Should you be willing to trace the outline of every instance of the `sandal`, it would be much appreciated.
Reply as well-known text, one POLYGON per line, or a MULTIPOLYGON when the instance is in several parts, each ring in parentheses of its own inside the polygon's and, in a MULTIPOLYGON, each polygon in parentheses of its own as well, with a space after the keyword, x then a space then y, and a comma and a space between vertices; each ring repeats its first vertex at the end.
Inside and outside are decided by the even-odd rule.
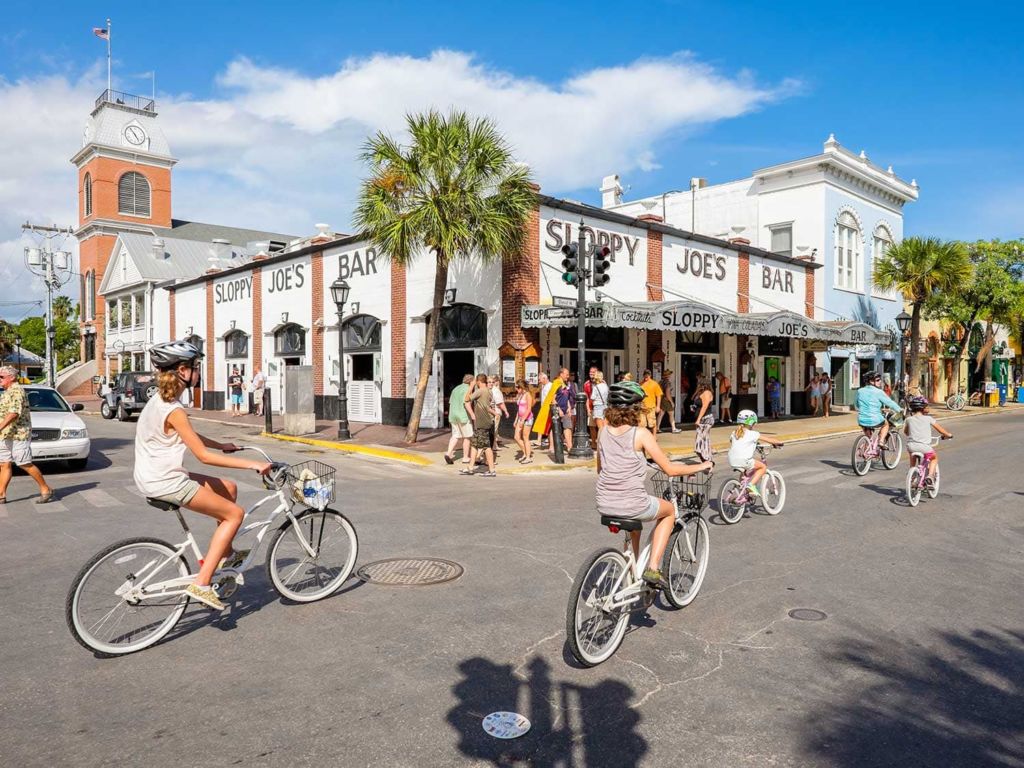
POLYGON ((54 493, 51 489, 51 492, 45 495, 41 494, 39 498, 35 503, 38 504, 43 504, 50 503, 53 499, 54 493))
POLYGON ((448 455, 449 454, 444 454, 444 458, 445 462, 449 465, 453 465, 454 463, 454 459, 453 457, 448 455))
POLYGON ((520 462, 521 465, 528 465, 533 463, 533 461, 532 457, 521 461, 520 462))
POLYGON ((461 475, 465 475, 467 476, 475 474, 475 471, 471 469, 464 469, 466 468, 459 470, 459 474, 461 475))

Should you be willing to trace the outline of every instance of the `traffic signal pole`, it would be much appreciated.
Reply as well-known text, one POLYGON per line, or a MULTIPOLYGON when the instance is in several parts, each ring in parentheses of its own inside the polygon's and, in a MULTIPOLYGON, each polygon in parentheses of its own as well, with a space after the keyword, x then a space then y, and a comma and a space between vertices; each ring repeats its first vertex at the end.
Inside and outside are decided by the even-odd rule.
MULTIPOLYGON (((580 459, 589 459, 593 457, 593 452, 590 446, 586 401, 587 401, 584 385, 586 378, 585 342, 586 328, 586 288, 590 272, 587 268, 588 263, 584 240, 584 220, 580 220, 577 245, 579 264, 577 283, 577 329, 578 343, 576 413, 576 420, 572 446, 569 452, 570 457, 580 459)), ((597 253, 596 241, 594 252, 597 253)))

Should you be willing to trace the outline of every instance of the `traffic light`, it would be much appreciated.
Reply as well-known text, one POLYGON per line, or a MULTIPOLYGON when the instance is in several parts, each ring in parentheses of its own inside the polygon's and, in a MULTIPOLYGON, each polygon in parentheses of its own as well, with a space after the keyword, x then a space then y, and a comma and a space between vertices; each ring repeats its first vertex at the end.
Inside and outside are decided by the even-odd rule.
POLYGON ((579 270, 578 247, 577 243, 570 243, 563 246, 561 250, 564 256, 562 263, 563 274, 562 279, 566 284, 574 286, 578 284, 579 280, 579 270))
POLYGON ((593 255, 593 287, 597 288, 609 283, 610 277, 607 272, 611 265, 609 258, 611 251, 609 247, 606 246, 602 247, 595 247, 593 255))

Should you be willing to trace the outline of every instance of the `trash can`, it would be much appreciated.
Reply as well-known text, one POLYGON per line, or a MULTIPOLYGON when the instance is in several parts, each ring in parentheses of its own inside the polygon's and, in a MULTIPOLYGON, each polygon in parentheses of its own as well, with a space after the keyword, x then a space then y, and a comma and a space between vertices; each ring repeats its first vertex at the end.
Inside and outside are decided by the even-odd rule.
POLYGON ((1006 384, 999 383, 998 386, 998 392, 999 396, 998 403, 1001 406, 1005 404, 1007 400, 1008 396, 1008 388, 1006 384))
POLYGON ((1017 386, 1017 403, 1024 403, 1024 386, 1017 386))

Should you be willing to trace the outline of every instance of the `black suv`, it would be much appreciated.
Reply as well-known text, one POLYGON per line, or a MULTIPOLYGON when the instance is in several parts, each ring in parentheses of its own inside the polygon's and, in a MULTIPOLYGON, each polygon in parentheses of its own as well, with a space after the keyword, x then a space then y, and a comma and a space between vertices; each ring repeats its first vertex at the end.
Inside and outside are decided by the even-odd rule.
POLYGON ((120 421, 127 421, 132 414, 141 411, 150 398, 157 395, 157 386, 155 374, 151 372, 126 372, 117 374, 101 402, 101 414, 106 419, 111 419, 116 416, 120 421))

